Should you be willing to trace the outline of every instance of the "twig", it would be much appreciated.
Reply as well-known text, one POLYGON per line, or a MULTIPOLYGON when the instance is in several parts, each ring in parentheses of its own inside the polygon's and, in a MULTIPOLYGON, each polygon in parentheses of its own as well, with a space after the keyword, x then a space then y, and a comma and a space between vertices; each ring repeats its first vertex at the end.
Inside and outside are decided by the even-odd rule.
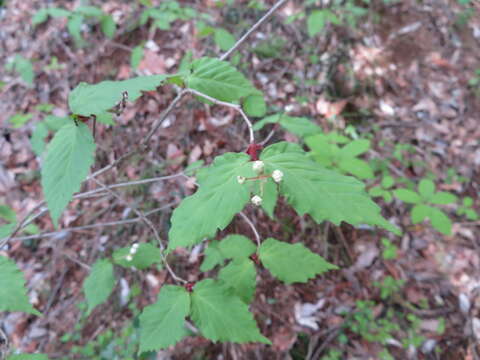
MULTIPOLYGON (((16 237, 9 240, 14 241, 19 241, 52 237, 65 233, 75 231, 79 231, 112 226, 116 226, 136 223, 143 220, 139 217, 135 218, 102 223, 72 227, 57 231, 47 233, 16 237)), ((176 201, 168 204, 159 208, 157 208, 145 213, 144 212, 145 216, 149 216, 160 211, 162 211, 175 205, 179 203, 176 201)))
POLYGON ((284 5, 287 1, 288 0, 280 0, 261 18, 232 46, 229 50, 222 55, 220 56, 220 60, 224 60, 230 56, 251 34, 255 31, 279 8, 284 5))
POLYGON ((251 228, 253 233, 254 233, 257 244, 257 248, 261 246, 261 239, 259 234, 255 226, 251 220, 243 213, 245 212, 240 212, 239 214, 250 227, 251 228))
POLYGON ((246 115, 242 109, 240 105, 226 102, 218 100, 210 96, 193 89, 185 89, 184 91, 200 97, 202 97, 210 101, 215 104, 228 107, 233 109, 239 113, 243 118, 247 125, 249 131, 250 141, 251 144, 255 142, 254 139, 253 125, 246 115))

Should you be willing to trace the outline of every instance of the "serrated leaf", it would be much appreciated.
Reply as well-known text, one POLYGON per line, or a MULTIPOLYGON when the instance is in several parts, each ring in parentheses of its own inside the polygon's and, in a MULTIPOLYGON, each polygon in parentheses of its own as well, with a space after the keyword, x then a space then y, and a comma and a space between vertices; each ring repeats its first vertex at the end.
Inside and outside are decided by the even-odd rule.
POLYGON ((217 45, 221 50, 226 51, 230 49, 235 43, 236 41, 234 36, 228 31, 222 28, 216 28, 214 31, 214 40, 217 45))
POLYGON ((84 116, 97 115, 101 114, 114 107, 122 100, 122 92, 127 91, 129 101, 134 101, 142 95, 142 91, 148 91, 155 90, 169 75, 152 75, 150 76, 143 76, 121 81, 104 81, 94 85, 81 82, 69 95, 68 99, 70 110, 75 114, 84 116))
POLYGON ((145 308, 139 318, 140 324, 140 352, 160 350, 168 347, 174 345, 187 335, 188 333, 185 327, 185 319, 190 311, 190 298, 189 294, 183 287, 170 285, 164 285, 161 290, 158 296, 157 302, 145 308))
POLYGON ((423 199, 427 200, 431 199, 430 198, 434 193, 435 189, 435 185, 431 180, 427 179, 422 179, 419 184, 418 188, 419 192, 423 199))
POLYGON ((242 153, 227 153, 216 158, 213 164, 209 167, 201 169, 198 173, 197 180, 200 186, 196 193, 184 199, 174 211, 171 220, 172 225, 169 234, 169 241, 168 250, 172 250, 178 247, 187 247, 195 245, 205 238, 214 236, 218 228, 222 230, 231 222, 234 215, 241 211, 250 199, 250 188, 248 183, 239 184, 236 176, 252 177, 256 176, 252 169, 249 156, 242 153))
POLYGON ((95 262, 91 269, 90 273, 84 282, 83 286, 88 306, 88 310, 87 313, 90 313, 94 308, 108 299, 115 285, 115 280, 113 266, 107 259, 100 259, 95 262))
POLYGON ((243 301, 248 304, 252 301, 255 292, 256 276, 256 272, 254 262, 247 258, 237 259, 232 261, 225 267, 220 270, 218 277, 221 280, 229 287, 233 289, 235 295, 239 297, 243 301))
POLYGON ((288 284, 296 282, 306 282, 310 279, 329 270, 339 269, 338 267, 329 263, 322 257, 312 252, 300 243, 292 244, 281 242, 272 238, 268 238, 263 242, 258 251, 259 257, 262 263, 275 277, 288 284))
POLYGON ((44 150, 46 145, 45 140, 47 137, 49 132, 47 127, 45 123, 41 122, 37 124, 32 132, 32 137, 31 135, 30 141, 32 148, 32 149, 37 156, 41 156, 44 150))
POLYGON ((219 246, 218 248, 219 242, 216 240, 212 240, 209 244, 207 248, 204 253, 204 259, 199 269, 203 272, 211 270, 216 266, 223 263, 225 260, 225 258, 220 251, 219 246))
POLYGON ((432 204, 445 205, 449 204, 454 203, 457 201, 457 197, 449 192, 445 192, 441 191, 434 194, 429 200, 432 204))
POLYGON ((254 94, 247 97, 246 97, 243 103, 243 108, 246 114, 253 117, 260 117, 265 115, 267 109, 266 104, 264 98, 262 94, 254 94))
POLYGON ((446 235, 451 235, 451 233, 452 223, 450 219, 444 212, 440 210, 435 208, 431 208, 430 218, 432 226, 438 231, 446 235))
POLYGON ((248 310, 248 306, 237 297, 222 283, 217 282, 211 279, 207 279, 197 283, 191 295, 191 317, 194 323, 199 329, 203 336, 215 342, 219 341, 223 342, 228 341, 238 343, 258 342, 270 344, 270 341, 261 334, 252 315, 248 310))
POLYGON ((300 146, 291 143, 281 142, 267 147, 259 158, 265 162, 265 173, 271 173, 278 168, 285 174, 280 185, 280 194, 284 195, 288 203, 301 215, 309 213, 317 223, 327 220, 337 224, 344 221, 354 225, 363 224, 378 225, 398 234, 399 230, 383 218, 380 213, 380 208, 369 198, 364 189, 364 184, 351 177, 344 176, 332 171, 327 170, 308 158, 300 146))
POLYGON ((432 208, 426 205, 422 204, 417 204, 412 208, 411 213, 411 219, 413 224, 417 224, 423 222, 430 214, 432 208))
POLYGON ((36 315, 42 315, 30 304, 25 285, 25 280, 22 272, 20 271, 15 263, 7 257, 0 255, 0 311, 15 311, 24 312, 36 315))
POLYGON ((83 123, 76 124, 72 122, 59 130, 47 147, 47 153, 41 170, 42 178, 42 187, 53 222, 56 225, 61 214, 71 199, 74 193, 78 191, 82 182, 87 176, 89 170, 94 160, 95 145, 92 134, 87 126, 83 123))
POLYGON ((9 360, 48 360, 48 359, 47 355, 41 354, 14 354, 16 355, 11 355, 6 359, 9 360))
POLYGON ((101 23, 100 23, 102 31, 105 35, 106 36, 111 39, 114 37, 116 29, 116 24, 112 16, 110 15, 103 15, 101 18, 101 23))
POLYGON ((153 245, 149 243, 139 243, 137 250, 134 254, 130 254, 131 246, 125 247, 117 250, 113 253, 113 257, 114 263, 124 267, 134 267, 138 269, 145 269, 149 267, 155 263, 159 263, 161 261, 160 250, 158 247, 153 245), (126 258, 129 254, 132 258, 132 261, 127 261, 126 258))
POLYGON ((395 197, 402 201, 406 203, 418 204, 422 201, 420 197, 416 192, 406 189, 397 189, 393 191, 395 197))
POLYGON ((274 212, 278 197, 278 191, 277 186, 273 179, 269 178, 263 185, 263 190, 262 203, 261 205, 270 218, 274 219, 274 212))
POLYGON ((144 46, 142 45, 140 45, 133 48, 130 59, 130 62, 132 69, 137 69, 144 55, 144 46))
POLYGON ((277 123, 281 125, 284 129, 302 138, 308 136, 322 132, 322 129, 317 125, 307 118, 301 117, 293 117, 283 114, 276 114, 267 117, 259 121, 254 124, 253 129, 257 131, 263 128, 267 124, 273 123, 277 123))
POLYGON ((256 247, 252 241, 248 238, 242 235, 233 234, 226 237, 220 241, 218 246, 221 253, 225 259, 242 259, 247 258, 251 255, 256 251, 256 247))
POLYGON ((194 89, 202 93, 222 101, 231 102, 238 101, 240 98, 245 97, 258 91, 253 86, 245 77, 243 74, 238 71, 231 65, 227 62, 212 58, 203 57, 192 62, 191 67, 191 74, 185 77, 185 82, 188 88, 194 89))

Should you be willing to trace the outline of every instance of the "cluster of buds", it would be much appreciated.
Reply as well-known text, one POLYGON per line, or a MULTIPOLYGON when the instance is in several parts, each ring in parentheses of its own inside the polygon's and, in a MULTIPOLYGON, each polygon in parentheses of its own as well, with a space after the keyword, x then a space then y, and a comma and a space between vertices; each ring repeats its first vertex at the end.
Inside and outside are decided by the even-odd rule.
POLYGON ((133 243, 130 249, 130 253, 125 257, 126 261, 131 262, 133 259, 133 255, 137 252, 139 245, 138 243, 133 243))
POLYGON ((255 161, 254 161, 252 165, 252 169, 258 174, 262 172, 263 172, 264 168, 264 162, 259 160, 255 161))
POLYGON ((278 170, 274 170, 272 174, 272 179, 273 177, 274 182, 279 183, 282 181, 284 175, 282 171, 277 169, 278 170))
POLYGON ((260 196, 256 195, 252 197, 251 200, 252 203, 257 206, 261 205, 262 201, 262 198, 260 196))

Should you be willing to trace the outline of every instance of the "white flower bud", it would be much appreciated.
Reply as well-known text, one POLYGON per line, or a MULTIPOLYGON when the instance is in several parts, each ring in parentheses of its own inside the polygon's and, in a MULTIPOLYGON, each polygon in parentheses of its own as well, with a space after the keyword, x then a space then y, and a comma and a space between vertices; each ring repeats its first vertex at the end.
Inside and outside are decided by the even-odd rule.
POLYGON ((134 243, 134 245, 133 243, 130 249, 130 254, 132 254, 132 255, 136 253, 138 249, 139 244, 138 243, 134 243))
POLYGON ((242 176, 237 176, 237 180, 239 184, 243 184, 246 180, 246 178, 242 176))
POLYGON ((252 197, 251 200, 252 203, 257 206, 261 205, 262 201, 262 198, 260 196, 256 195, 252 197))
POLYGON ((132 243, 132 248, 138 249, 139 245, 138 243, 134 243, 133 245, 132 243))
POLYGON ((282 171, 277 169, 273 171, 272 176, 273 180, 277 183, 281 182, 283 178, 283 174, 284 175, 282 171))
POLYGON ((128 254, 130 255, 127 255, 125 259, 127 260, 125 261, 131 262, 133 259, 132 255, 128 254))
POLYGON ((255 161, 254 160, 252 167, 255 172, 258 173, 262 172, 264 168, 264 162, 259 160, 255 161))

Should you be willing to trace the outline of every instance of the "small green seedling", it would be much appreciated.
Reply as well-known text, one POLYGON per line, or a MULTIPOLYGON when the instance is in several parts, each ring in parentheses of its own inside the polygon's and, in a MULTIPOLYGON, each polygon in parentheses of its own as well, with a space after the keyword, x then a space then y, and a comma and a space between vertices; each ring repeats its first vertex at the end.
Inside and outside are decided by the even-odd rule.
POLYGON ((431 204, 438 205, 445 205, 454 203, 457 199, 457 197, 451 193, 442 191, 438 192, 435 192, 435 185, 430 179, 422 179, 419 184, 418 189, 418 193, 407 189, 398 189, 394 191, 394 196, 405 203, 415 204, 411 212, 411 219, 413 224, 418 224, 422 222, 426 219, 430 219, 433 228, 446 235, 450 235, 451 231, 452 223, 449 217, 441 210, 435 207, 431 206, 431 204))
POLYGON ((393 195, 391 189, 393 186, 395 182, 393 177, 387 175, 383 177, 381 183, 378 185, 373 187, 369 190, 369 194, 373 197, 382 197, 383 199, 386 203, 390 203, 393 199, 393 195))
POLYGON ((343 173, 351 174, 361 179, 368 179, 374 177, 372 169, 367 162, 357 157, 367 152, 370 148, 370 141, 365 139, 349 140, 351 139, 333 132, 328 134, 319 134, 305 138, 306 145, 312 150, 309 154, 312 158, 327 168, 334 168, 343 173), (339 147, 338 144, 344 144, 344 147, 339 147))
POLYGON ((7 71, 13 71, 20 75, 21 79, 28 85, 33 85, 34 80, 35 76, 33 66, 30 60, 27 59, 22 56, 17 54, 17 55, 7 63, 5 67, 7 71))
POLYGON ((386 238, 382 238, 381 240, 383 247, 382 255, 383 259, 388 260, 394 259, 397 258, 397 254, 398 248, 391 242, 386 238))
POLYGON ((381 283, 376 281, 372 284, 376 287, 380 289, 380 296, 382 300, 385 300, 389 298, 394 294, 401 290, 401 289, 405 283, 405 280, 401 279, 397 280, 391 276, 386 276, 381 283))
POLYGON ((457 210, 457 215, 463 216, 464 214, 467 218, 467 219, 475 221, 479 218, 478 214, 473 208, 473 199, 470 197, 464 197, 462 201, 462 205, 459 206, 457 210))

